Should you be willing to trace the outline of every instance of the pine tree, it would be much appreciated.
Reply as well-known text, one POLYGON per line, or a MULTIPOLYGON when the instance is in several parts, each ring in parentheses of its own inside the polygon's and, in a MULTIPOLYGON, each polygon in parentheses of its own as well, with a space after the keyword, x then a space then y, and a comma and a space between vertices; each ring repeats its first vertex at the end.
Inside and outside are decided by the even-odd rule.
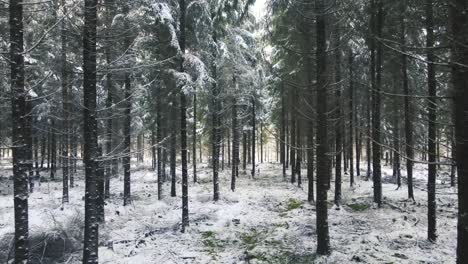
POLYGON ((428 177, 428 240, 435 242, 436 240, 436 201, 435 197, 436 187, 436 176, 437 172, 436 157, 436 110, 437 106, 435 98, 436 96, 436 80, 434 63, 435 61, 435 56, 433 52, 434 40, 434 28, 433 5, 432 0, 426 0, 425 4, 426 18, 426 28, 427 32, 426 45, 427 49, 428 91, 429 98, 428 107, 428 156, 429 160, 428 177))
POLYGON ((97 15, 97 0, 85 0, 83 42, 83 72, 84 104, 84 153, 85 175, 85 215, 84 232, 83 263, 89 264, 98 263, 98 229, 99 229, 97 208, 98 198, 97 163, 98 153, 96 111, 96 49, 97 15))
POLYGON ((25 77, 23 49, 23 29, 23 6, 22 2, 15 0, 9 0, 10 48, 11 87, 12 95, 12 142, 13 146, 12 151, 13 159, 14 203, 15 237, 14 241, 15 253, 15 263, 27 263, 29 259, 29 236, 28 213, 28 171, 29 165, 27 157, 28 156, 26 143, 29 131, 26 130, 27 115, 26 108, 26 104, 27 92, 24 81, 25 77))
POLYGON ((318 116, 316 133, 317 143, 317 201, 316 205, 317 211, 316 221, 317 231, 317 254, 322 255, 326 255, 330 253, 330 244, 328 220, 328 206, 327 199, 328 181, 330 177, 329 160, 327 156, 328 148, 327 107, 327 77, 326 73, 327 67, 326 40, 326 18, 327 14, 325 10, 324 0, 315 0, 316 16, 316 26, 317 46, 316 53, 317 59, 316 63, 317 71, 317 116, 318 116))

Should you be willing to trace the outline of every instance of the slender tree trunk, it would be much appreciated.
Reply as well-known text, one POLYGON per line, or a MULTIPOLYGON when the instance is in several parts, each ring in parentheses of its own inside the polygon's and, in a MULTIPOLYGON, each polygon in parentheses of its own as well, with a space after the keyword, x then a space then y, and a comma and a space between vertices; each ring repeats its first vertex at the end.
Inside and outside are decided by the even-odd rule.
POLYGON ((406 27, 405 20, 406 2, 405 0, 401 6, 401 19, 400 23, 401 27, 400 32, 400 42, 402 51, 401 54, 401 61, 402 79, 404 96, 405 94, 404 100, 405 122, 404 120, 405 128, 405 141, 406 163, 407 174, 408 194, 408 199, 414 200, 413 183, 413 161, 414 157, 413 142, 413 128, 411 120, 411 99, 409 90, 409 86, 407 68, 406 42, 406 27))
POLYGON ((156 93, 157 98, 155 99, 157 100, 156 107, 156 120, 157 130, 156 134, 157 142, 157 186, 158 200, 162 200, 162 164, 163 160, 162 153, 162 137, 163 139, 162 130, 162 111, 161 107, 162 101, 162 87, 157 87, 156 93))
POLYGON ((285 117, 286 119, 285 110, 285 96, 284 85, 282 82, 281 87, 281 133, 280 138, 281 136, 280 143, 280 157, 282 165, 282 169, 283 179, 286 179, 286 169, 287 165, 286 156, 286 122, 285 117))
MULTIPOLYGON (((380 116, 381 108, 381 93, 382 65, 383 49, 379 41, 375 45, 376 40, 374 39, 373 40, 372 48, 374 55, 371 55, 371 63, 375 65, 374 69, 375 75, 375 80, 372 85, 373 103, 372 128, 372 135, 373 171, 374 193, 374 202, 377 203, 380 209, 382 202, 382 192, 381 169, 381 135, 380 131, 381 123, 381 114, 380 116)), ((372 10, 377 13, 372 26, 374 29, 374 38, 380 38, 382 34, 383 18, 383 4, 382 0, 376 0, 377 4, 373 1, 374 8, 372 10)))
POLYGON ((44 162, 46 155, 46 136, 42 136, 41 139, 41 158, 40 165, 41 171, 44 167, 44 162))
MULTIPOLYGON (((187 159, 187 125, 186 120, 187 102, 185 93, 182 90, 180 93, 180 99, 181 137, 181 141, 182 183, 182 232, 185 232, 185 227, 189 226, 188 203, 188 182, 187 159)), ((186 28, 185 23, 186 9, 185 0, 179 0, 180 16, 180 37, 179 44, 183 55, 185 52, 185 47, 186 43, 185 34, 186 28)), ((182 58, 180 67, 180 71, 184 73, 183 60, 182 58)))
MULTIPOLYGON (((393 176, 396 178, 397 182, 397 188, 398 190, 401 186, 401 182, 400 163, 400 137, 399 114, 399 109, 400 105, 398 97, 394 97, 394 102, 393 125, 393 149, 394 147, 393 156, 393 176)), ((397 86, 394 82, 393 86, 395 95, 399 93, 398 92, 397 86)))
POLYGON ((29 189, 31 193, 33 193, 35 185, 34 179, 33 164, 33 147, 32 132, 33 123, 32 125, 33 120, 32 115, 32 102, 31 98, 28 94, 26 97, 26 108, 25 110, 27 114, 25 118, 25 130, 27 131, 26 138, 26 149, 28 169, 28 175, 30 188, 29 189))
MULTIPOLYGON (((335 185, 334 202, 336 206, 340 206, 341 201, 342 173, 342 151, 343 143, 342 145, 343 129, 342 131, 343 126, 342 105, 341 92, 342 88, 341 83, 341 70, 342 54, 341 49, 338 48, 335 52, 335 82, 337 85, 335 94, 336 96, 336 105, 337 109, 335 117, 337 121, 335 128, 335 151, 336 153, 335 158, 336 162, 335 167, 335 185)), ((337 32, 335 34, 335 44, 337 48, 341 45, 340 36, 339 28, 337 28, 337 32)))
MULTIPOLYGON (((291 173, 291 182, 293 185, 296 181, 296 146, 297 148, 296 141, 296 134, 297 136, 296 129, 296 119, 295 112, 293 109, 292 114, 291 131, 290 135, 291 141, 290 139, 291 144, 290 151, 291 173)), ((295 108, 295 104, 290 104, 294 106, 295 108)))
POLYGON ((239 143, 238 122, 237 105, 237 101, 235 97, 233 98, 232 113, 232 133, 233 137, 232 144, 233 142, 232 151, 232 164, 231 185, 231 189, 234 193, 236 186, 236 178, 238 173, 239 153, 239 143))
MULTIPOLYGON (((220 145, 220 133, 219 114, 220 108, 218 107, 220 103, 220 96, 219 87, 215 81, 212 86, 212 140, 212 156, 213 178, 213 200, 218 202, 219 198, 219 167, 220 145)), ((214 80, 217 80, 217 65, 213 62, 211 66, 212 75, 214 80)), ((216 31, 213 38, 217 43, 216 36, 216 31)), ((216 54, 215 50, 212 54, 216 54)))
POLYGON ((246 168, 247 158, 247 135, 246 131, 243 130, 243 169, 245 173, 246 168))
POLYGON ((358 112, 357 114, 358 110, 357 108, 355 114, 355 119, 357 123, 355 129, 356 133, 356 175, 361 177, 360 172, 361 152, 362 150, 362 134, 361 129, 362 125, 362 121, 359 121, 358 112))
POLYGON ((193 165, 193 179, 195 184, 197 181, 197 163, 196 154, 197 126, 197 94, 196 89, 193 96, 193 119, 194 119, 192 135, 193 137, 192 148, 193 162, 192 167, 193 165))
POLYGON ((425 4, 426 12, 426 22, 427 38, 426 40, 428 68, 428 93, 429 97, 428 104, 428 156, 429 160, 428 173, 428 240, 434 242, 435 242, 437 237, 436 232, 436 176, 437 172, 436 159, 436 111, 437 105, 435 97, 436 97, 436 87, 435 64, 434 66, 435 56, 433 51, 434 41, 434 31, 433 4, 432 0, 426 0, 425 4))
POLYGON ((176 130, 177 130, 176 125, 177 116, 176 109, 177 105, 175 96, 172 96, 172 105, 170 110, 171 112, 171 136, 170 159, 170 163, 171 185, 171 197, 176 197, 176 143, 177 145, 176 130))
POLYGON ((350 50, 349 59, 348 57, 349 69, 349 123, 349 151, 348 149, 349 155, 349 166, 350 182, 350 186, 353 187, 354 183, 354 157, 353 152, 354 134, 353 136, 354 128, 354 122, 353 118, 355 110, 354 107, 354 72, 353 65, 354 61, 354 56, 350 50))
POLYGON ((317 255, 327 255, 331 252, 330 245, 328 219, 328 205, 327 200, 328 180, 330 176, 329 164, 330 162, 327 156, 328 148, 327 107, 327 86, 328 78, 327 74, 326 35, 326 13, 323 0, 315 0, 316 14, 317 47, 316 52, 317 59, 316 63, 317 75, 317 112, 318 120, 316 134, 317 132, 317 190, 316 218, 317 234, 317 255))
POLYGON ((98 190, 97 171, 97 132, 96 109, 96 101, 97 97, 96 88, 96 52, 97 0, 85 0, 84 19, 83 48, 83 76, 84 98, 84 153, 85 175, 85 219, 84 234, 83 257, 83 263, 91 264, 92 263, 98 263, 98 229, 99 225, 97 215, 98 190))
POLYGON ((15 234, 14 241, 15 263, 27 263, 29 259, 29 236, 28 213, 28 177, 27 173, 28 169, 27 152, 26 140, 30 132, 26 130, 26 104, 27 90, 25 89, 24 80, 23 33, 23 5, 20 1, 10 0, 9 5, 10 43, 10 54, 12 105, 12 140, 14 188, 14 206, 15 234))
MULTIPOLYGON (((67 19, 64 19, 61 24, 61 64, 62 70, 61 74, 62 82, 62 96, 63 116, 63 120, 62 151, 61 155, 62 161, 62 176, 63 185, 62 200, 62 204, 69 202, 69 195, 68 191, 69 187, 69 160, 68 156, 69 138, 69 75, 67 61, 67 53, 68 45, 66 23, 67 19)), ((65 0, 61 0, 61 4, 64 15, 68 12, 65 4, 65 0)))
MULTIPOLYGON (((124 114, 125 118, 124 123, 124 156, 123 160, 124 174, 124 206, 131 204, 131 174, 130 170, 131 166, 131 119, 132 97, 132 92, 130 74, 129 72, 125 72, 124 82, 125 90, 125 105, 124 114)), ((125 37, 125 47, 129 50, 132 42, 130 35, 125 37)), ((129 10, 128 4, 123 4, 123 13, 128 16, 129 10)), ((129 31, 130 27, 129 22, 126 19, 124 27, 129 31)))
POLYGON ((263 141, 263 124, 261 121, 260 126, 260 133, 259 137, 260 141, 260 163, 263 163, 264 158, 263 154, 264 156, 263 141))
POLYGON ((56 159, 57 155, 56 152, 57 145, 56 138, 56 134, 55 119, 52 119, 51 124, 51 156, 50 173, 50 177, 53 181, 55 179, 56 167, 56 159))
POLYGON ((255 155, 256 148, 255 150, 256 142, 255 143, 256 135, 256 108, 255 93, 252 98, 252 141, 251 139, 252 154, 251 159, 252 157, 252 170, 251 172, 252 178, 255 178, 255 165, 256 153, 255 155))
POLYGON ((467 138, 468 132, 468 97, 468 68, 465 66, 468 65, 468 17, 466 14, 468 7, 466 0, 451 0, 450 13, 451 19, 452 61, 452 80, 455 92, 455 113, 456 155, 456 162, 458 177, 458 220, 457 229, 458 233, 457 238, 457 264, 461 264, 468 263, 468 228, 468 142, 467 138))

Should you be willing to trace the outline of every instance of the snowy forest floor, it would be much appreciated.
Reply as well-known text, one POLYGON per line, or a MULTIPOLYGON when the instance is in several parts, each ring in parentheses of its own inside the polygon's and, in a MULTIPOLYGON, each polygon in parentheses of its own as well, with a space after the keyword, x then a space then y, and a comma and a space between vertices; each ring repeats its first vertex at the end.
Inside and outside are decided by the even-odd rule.
MULTIPOLYGON (((180 232, 181 212, 180 183, 178 179, 177 197, 170 197, 170 182, 165 182, 162 202, 157 200, 157 185, 155 173, 144 166, 132 167, 132 206, 122 207, 123 180, 121 176, 111 180, 111 197, 105 208, 106 223, 100 226, 100 263, 292 263, 455 263, 457 191, 449 186, 448 173, 439 173, 437 195, 438 208, 437 212, 438 242, 433 244, 426 241, 427 210, 426 169, 418 166, 416 172, 415 194, 416 202, 408 201, 406 186, 396 191, 396 185, 390 182, 391 168, 384 167, 383 208, 379 209, 372 203, 372 181, 365 181, 365 177, 357 177, 355 187, 350 188, 348 175, 344 175, 342 207, 333 206, 333 185, 329 195, 330 207, 329 214, 330 238, 333 252, 330 256, 319 258, 315 256, 316 239, 315 220, 315 206, 307 202, 307 178, 303 183, 303 189, 291 184, 282 178, 280 164, 261 164, 255 180, 240 172, 236 192, 230 192, 230 169, 221 173, 221 199, 217 202, 212 201, 211 170, 204 165, 199 171, 200 182, 196 184, 190 181, 189 194, 190 226, 185 234, 180 232)), ((32 240, 35 263, 50 263, 53 258, 68 263, 80 263, 84 205, 83 197, 84 191, 83 175, 77 175, 77 186, 70 191, 70 203, 62 209, 61 200, 61 171, 55 181, 42 183, 30 197, 29 203, 30 235, 32 240)), ((12 235, 14 231, 11 170, 3 169, 0 178, 0 259, 6 259, 11 250, 12 235)))

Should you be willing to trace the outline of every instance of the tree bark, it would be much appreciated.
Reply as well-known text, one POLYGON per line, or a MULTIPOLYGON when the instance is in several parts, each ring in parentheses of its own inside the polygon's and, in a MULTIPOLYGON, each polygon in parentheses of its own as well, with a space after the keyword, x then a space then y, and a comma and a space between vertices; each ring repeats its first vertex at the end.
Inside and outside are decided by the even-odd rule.
POLYGON ((96 109, 96 101, 97 97, 96 88, 96 54, 97 8, 97 0, 85 0, 84 17, 83 48, 83 76, 84 98, 84 153, 85 175, 85 221, 84 232, 83 263, 89 264, 94 263, 98 263, 98 223, 97 204, 98 200, 97 171, 97 132, 96 109))
POLYGON ((27 150, 26 141, 28 136, 28 132, 25 127, 27 118, 26 105, 27 91, 24 84, 24 77, 23 34, 23 5, 20 1, 10 0, 9 5, 10 43, 10 56, 12 104, 12 140, 14 188, 14 208, 15 230, 14 246, 15 248, 15 263, 27 263, 29 259, 29 241, 28 208, 28 177, 27 173, 28 169, 27 150))
POLYGON ((324 0, 315 0, 316 14, 317 47, 316 51, 317 65, 317 114, 318 118, 316 134, 317 142, 317 202, 316 206, 317 248, 317 255, 327 255, 331 252, 330 245, 328 218, 328 207, 327 200, 328 180, 330 176, 329 164, 330 162, 327 156, 328 150, 328 138, 327 115, 328 108, 327 103, 327 86, 328 78, 327 74, 326 33, 326 24, 325 20, 326 16, 324 4, 324 0))
MULTIPOLYGON (((185 227, 189 226, 188 203, 188 183, 187 160, 187 134, 186 113, 187 103, 186 96, 184 91, 180 91, 180 99, 181 137, 181 141, 182 183, 182 232, 185 232, 185 227)), ((186 39, 185 38, 186 24, 185 20, 186 16, 186 7, 185 0, 179 0, 180 16, 180 38, 179 43, 181 50, 182 54, 185 54, 186 39)), ((180 71, 184 73, 183 60, 183 56, 182 58, 180 66, 180 71)))
POLYGON ((433 51, 434 41, 434 29, 433 6, 432 0, 426 0, 425 4, 426 18, 426 24, 427 36, 426 41, 427 53, 428 87, 428 93, 429 97, 428 104, 428 155, 429 162, 428 169, 428 240, 434 242, 435 242, 437 237, 436 232, 436 175, 437 171, 436 160, 436 116, 437 104, 435 99, 436 95, 436 84, 435 67, 434 63, 435 59, 435 55, 433 51))
POLYGON ((450 13, 451 19, 452 61, 452 80, 455 92, 455 123, 456 145, 456 162, 458 177, 458 220, 457 229, 458 233, 457 240, 457 264, 468 263, 468 228, 468 142, 467 138, 468 132, 468 97, 468 68, 465 66, 468 65, 468 17, 466 13, 468 9, 468 3, 464 0, 451 0, 450 13))

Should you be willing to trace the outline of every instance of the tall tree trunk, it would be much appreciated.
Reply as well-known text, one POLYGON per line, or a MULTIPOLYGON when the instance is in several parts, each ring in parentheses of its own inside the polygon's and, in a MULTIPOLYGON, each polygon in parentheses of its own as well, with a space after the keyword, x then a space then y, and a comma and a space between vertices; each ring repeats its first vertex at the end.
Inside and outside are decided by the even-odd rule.
MULTIPOLYGON (((69 138, 69 75, 67 61, 67 55, 68 43, 67 36, 66 19, 64 19, 61 24, 61 64, 62 70, 61 74, 62 82, 62 98, 63 116, 63 120, 62 151, 61 155, 62 161, 62 179, 63 185, 62 200, 62 204, 69 202, 69 195, 68 191, 69 187, 69 160, 68 156, 69 138)), ((63 14, 67 14, 67 9, 65 4, 65 0, 61 0, 61 4, 63 12, 63 14)))
POLYGON ((246 169, 247 157, 247 134, 245 130, 242 131, 243 135, 243 143, 242 141, 243 145, 243 167, 244 173, 246 169))
POLYGON ((468 3, 464 0, 451 0, 451 4, 450 11, 451 19, 452 61, 452 80, 455 92, 455 122, 456 144, 456 161, 458 176, 458 220, 457 229, 458 233, 457 240, 457 264, 468 263, 468 228, 468 142, 467 138, 468 132, 468 97, 468 68, 465 66, 468 65, 468 15, 467 17, 468 3))
POLYGON ((162 153, 162 141, 163 137, 162 120, 162 110, 161 106, 162 102, 162 88, 161 86, 156 88, 156 97, 157 102, 156 103, 156 123, 157 129, 156 133, 157 155, 157 186, 158 200, 162 200, 162 164, 163 160, 162 153))
POLYGON ((316 8, 316 16, 317 46, 316 53, 317 59, 316 63, 317 75, 317 117, 318 115, 317 126, 317 184, 316 225, 317 231, 317 255, 327 255, 331 252, 330 245, 328 219, 328 205, 327 200, 328 180, 330 176, 329 164, 330 162, 327 156, 328 150, 328 138, 327 115, 328 108, 327 103, 327 85, 328 79, 327 72, 326 35, 326 23, 325 21, 326 13, 323 0, 315 0, 316 8))
POLYGON ((372 84, 373 105, 372 126, 372 147, 373 159, 372 157, 373 169, 374 195, 374 202, 377 203, 380 209, 382 202, 382 190, 381 167, 381 113, 381 95, 382 63, 383 51, 382 46, 379 41, 375 45, 376 39, 382 37, 383 15, 383 4, 382 0, 375 0, 378 2, 372 1, 374 8, 372 8, 374 17, 372 25, 373 31, 372 47, 371 64, 374 64, 374 68, 375 80, 372 84))
POLYGON ((259 137, 260 141, 260 163, 263 163, 264 158, 263 154, 264 156, 263 141, 263 124, 261 121, 260 126, 260 133, 259 137))
MULTIPOLYGON (((106 124, 106 136, 105 140, 106 144, 106 152, 108 161, 106 162, 105 177, 105 198, 110 198, 110 179, 113 172, 114 158, 111 157, 116 154, 112 154, 113 148, 113 106, 114 89, 113 86, 113 76, 111 72, 107 72, 106 79, 106 87, 107 91, 106 106, 107 119, 106 124)), ((114 15, 114 0, 105 0, 106 12, 105 18, 106 28, 107 29, 106 33, 110 38, 112 30, 112 22, 114 15)), ((112 44, 109 38, 107 44, 106 42, 105 51, 106 63, 109 68, 113 58, 111 46, 112 44)))
POLYGON ((405 0, 401 6, 401 12, 400 23, 401 27, 400 32, 401 58, 402 81, 404 96, 405 94, 404 100, 405 122, 404 120, 405 128, 405 141, 406 163, 407 174, 408 194, 408 199, 414 200, 413 183, 413 161, 414 157, 413 142, 413 126, 411 120, 411 99, 409 89, 407 66, 406 43, 406 32, 405 15, 407 1, 405 0))
POLYGON ((237 105, 237 101, 235 97, 233 97, 232 114, 232 133, 233 137, 232 144, 232 164, 231 185, 231 189, 234 193, 236 186, 236 178, 238 173, 239 157, 239 141, 238 122, 237 105))
POLYGON ((10 43, 10 56, 12 104, 12 139, 14 190, 14 208, 15 230, 14 250, 15 254, 15 263, 27 263, 29 259, 29 242, 28 209, 28 177, 27 173, 28 169, 27 151, 26 140, 30 133, 25 127, 27 118, 26 105, 27 91, 24 85, 24 78, 23 35, 23 5, 20 1, 10 0, 9 5, 10 43))
POLYGON ((27 131, 26 138, 26 149, 28 168, 28 175, 30 187, 30 192, 33 193, 34 189, 34 184, 35 184, 34 180, 33 163, 33 150, 32 129, 33 125, 32 110, 32 108, 33 110, 31 97, 27 94, 26 101, 26 110, 27 115, 25 118, 25 130, 27 131))
MULTIPOLYGON (((343 126, 342 105, 341 92, 342 88, 341 81, 341 60, 342 54, 341 49, 337 48, 335 52, 335 82, 337 86, 335 91, 336 101, 336 105, 337 109, 336 112, 335 117, 337 121, 335 128, 335 158, 336 162, 335 167, 335 185, 334 202, 336 206, 340 206, 342 190, 341 191, 342 183, 342 151, 343 143, 342 145, 343 129, 342 131, 343 126)), ((339 47, 341 43, 340 38, 340 32, 338 26, 335 35, 335 46, 339 47)))
POLYGON ((56 167, 57 150, 56 133, 55 119, 53 118, 52 117, 51 126, 51 156, 50 173, 50 177, 52 180, 55 179, 56 167))
MULTIPOLYGON (((182 179, 182 232, 185 232, 185 227, 189 226, 188 203, 188 182, 187 159, 187 124, 186 120, 187 102, 185 93, 182 91, 180 91, 180 107, 181 129, 181 145, 182 179)), ((186 9, 185 0, 179 0, 180 14, 180 39, 179 44, 183 55, 185 52, 186 39, 185 38, 186 25, 185 21, 186 13, 186 9)), ((180 66, 180 71, 184 73, 183 61, 183 57, 180 66)))
MULTIPOLYGON (((220 108, 218 107, 220 103, 220 97, 219 86, 215 81, 212 85, 212 147, 212 158, 213 180, 213 200, 218 202, 219 198, 219 167, 220 145, 220 133, 219 114, 220 108)), ((216 63, 212 62, 211 68, 213 79, 217 82, 217 68, 216 63)), ((216 32, 214 32, 213 37, 215 42, 217 42, 216 36, 216 32)), ((214 58, 216 58, 216 51, 213 51, 214 58)))
MULTIPOLYGON (((130 74, 129 72, 125 72, 124 82, 125 90, 125 105, 124 114, 125 118, 124 123, 124 156, 123 160, 124 174, 124 193, 123 198, 124 202, 124 206, 131 204, 131 176, 130 172, 131 164, 131 119, 132 97, 132 92, 130 74)), ((125 37, 125 48, 129 50, 132 42, 130 35, 125 37)), ((129 12, 128 4, 123 4, 123 13, 127 16, 129 12)), ((130 27, 129 22, 126 19, 124 27, 129 31, 130 27)))
POLYGON ((197 126, 197 91, 195 90, 193 97, 193 125, 192 132, 193 140, 192 145, 193 165, 192 163, 193 169, 193 179, 195 184, 197 181, 197 163, 196 154, 197 126))
POLYGON ((435 97, 436 97, 436 87, 435 64, 434 66, 435 56, 433 51, 434 41, 434 29, 433 6, 432 0, 426 0, 425 4, 426 14, 426 26, 427 34, 426 45, 427 49, 428 89, 429 98, 428 103, 428 157, 429 161, 428 170, 428 240, 434 242, 435 242, 437 237, 436 232, 436 175, 437 171, 436 160, 436 111, 437 105, 435 97))
POLYGON ((354 138, 353 134, 354 130, 354 111, 355 113, 354 104, 354 73, 353 64, 354 56, 351 50, 349 52, 348 64, 349 62, 349 123, 349 166, 350 182, 350 186, 353 187, 354 183, 354 161, 353 148, 354 138))
POLYGON ((97 0, 85 0, 84 19, 83 48, 83 76, 84 98, 84 153, 85 175, 85 219, 84 234, 83 257, 83 263, 98 263, 98 219, 97 204, 98 200, 97 161, 97 137, 96 104, 97 95, 96 90, 96 48, 97 14, 97 0))
MULTIPOLYGON (((296 181, 296 146, 297 148, 296 141, 296 134, 297 136, 296 129, 296 119, 295 110, 292 110, 291 115, 291 127, 290 140, 291 144, 290 151, 291 173, 291 182, 293 185, 296 181)), ((294 109, 295 105, 291 102, 291 104, 294 109)), ((293 100, 292 97, 291 100, 293 100)))
POLYGON ((44 162, 46 155, 46 137, 45 135, 41 137, 41 155, 40 153, 41 157, 40 165, 41 171, 44 167, 44 162))
MULTIPOLYGON (((399 114, 399 109, 400 105, 399 101, 399 97, 395 96, 394 98, 394 102, 393 125, 393 160, 393 177, 396 178, 397 182, 397 188, 398 190, 401 186, 401 182, 400 163, 400 137, 399 114)), ((397 84, 393 83, 394 93, 398 94, 397 84)))
POLYGON ((170 109, 172 122, 171 123, 171 136, 170 141, 171 139, 170 156, 170 164, 171 184, 171 197, 176 197, 176 148, 177 140, 176 131, 177 129, 176 124, 177 116, 176 109, 177 105, 175 96, 171 96, 172 98, 172 105, 170 109))
POLYGON ((287 165, 286 156, 286 127, 285 102, 285 98, 284 83, 282 83, 281 86, 281 133, 280 138, 281 136, 280 143, 280 157, 282 165, 282 169, 283 179, 286 179, 286 169, 287 165))
POLYGON ((252 98, 252 141, 251 139, 252 154, 251 159, 252 157, 252 170, 251 172, 252 178, 255 178, 255 165, 256 153, 255 155, 256 148, 255 150, 256 142, 255 143, 256 135, 256 108, 255 93, 252 98))

